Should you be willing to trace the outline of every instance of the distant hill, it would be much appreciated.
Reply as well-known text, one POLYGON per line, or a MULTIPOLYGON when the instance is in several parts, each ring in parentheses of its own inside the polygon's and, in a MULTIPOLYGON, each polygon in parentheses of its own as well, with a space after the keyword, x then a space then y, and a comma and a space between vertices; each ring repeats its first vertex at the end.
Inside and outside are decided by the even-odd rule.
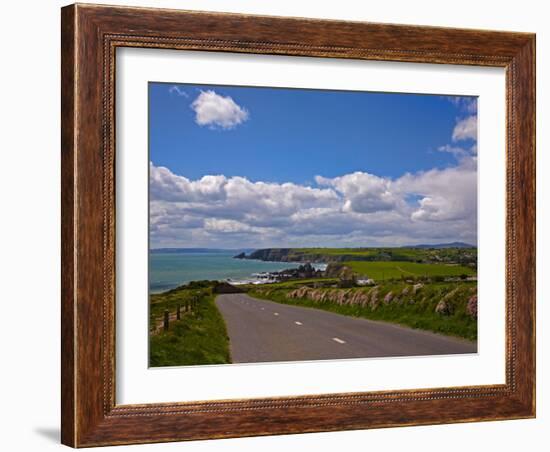
POLYGON ((386 247, 382 248, 272 248, 258 249, 250 253, 242 252, 232 256, 237 259, 247 259, 278 262, 324 263, 326 264, 335 263, 365 261, 371 262, 382 261, 392 261, 424 263, 448 263, 475 264, 477 260, 477 248, 465 243, 456 242, 443 244, 423 244, 397 248, 386 247))
POLYGON ((407 246, 401 248, 407 248, 428 249, 433 249, 456 248, 476 248, 476 246, 462 242, 451 242, 453 243, 431 244, 423 244, 407 246))
POLYGON ((218 253, 225 252, 229 253, 250 252, 254 251, 254 249, 225 249, 203 248, 154 248, 150 249, 150 253, 155 254, 175 254, 198 253, 218 253))

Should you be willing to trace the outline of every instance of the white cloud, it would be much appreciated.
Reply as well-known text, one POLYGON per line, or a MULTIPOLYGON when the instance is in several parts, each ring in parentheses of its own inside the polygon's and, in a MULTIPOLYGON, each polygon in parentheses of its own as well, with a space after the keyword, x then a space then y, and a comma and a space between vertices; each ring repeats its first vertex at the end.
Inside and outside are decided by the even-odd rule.
POLYGON ((191 181, 185 177, 173 174, 170 170, 164 167, 157 167, 150 163, 150 192, 153 199, 169 201, 204 202, 209 201, 216 201, 224 198, 226 195, 224 188, 227 183, 226 177, 222 175, 207 175, 196 181, 191 181))
POLYGON ((477 140, 477 115, 472 115, 458 121, 453 130, 452 139, 455 143, 457 141, 468 140, 477 140))
POLYGON ((459 158, 466 155, 469 155, 473 148, 469 150, 458 146, 454 146, 447 144, 448 145, 444 145, 437 148, 438 151, 441 152, 449 153, 453 155, 457 158, 459 158))
POLYGON ((457 107, 460 111, 471 114, 477 114, 477 97, 467 96, 443 96, 443 98, 447 100, 457 107))
POLYGON ((174 85, 169 88, 169 93, 171 94, 175 94, 182 97, 189 98, 189 94, 183 89, 177 86, 178 85, 174 85))
POLYGON ((472 231, 476 228, 477 210, 477 171, 475 158, 465 156, 458 166, 444 169, 436 169, 415 174, 407 174, 396 181, 397 189, 402 193, 414 194, 420 196, 418 204, 410 216, 411 220, 416 221, 441 222, 452 222, 462 220, 467 222, 472 231))
POLYGON ((248 233, 259 233, 262 231, 261 228, 256 228, 249 225, 245 223, 229 219, 225 219, 209 218, 205 220, 204 225, 206 231, 211 232, 228 234, 241 233, 245 232, 248 233))
POLYGON ((333 178, 316 177, 317 187, 286 183, 254 182, 242 177, 229 177, 212 175, 193 180, 174 174, 168 169, 151 164, 150 176, 151 210, 151 242, 153 246, 267 247, 272 246, 327 246, 396 245, 436 240, 447 241, 461 240, 476 242, 477 181, 475 156, 462 156, 457 166, 405 175, 397 179, 383 178, 364 172, 357 172, 333 178))
POLYGON ((231 97, 219 95, 214 90, 201 91, 201 92, 191 105, 196 115, 195 120, 198 125, 202 126, 219 127, 223 129, 230 129, 244 122, 249 118, 249 114, 247 110, 236 103, 231 97))
POLYGON ((357 212, 368 213, 386 210, 390 210, 395 207, 398 201, 393 194, 391 189, 392 181, 388 179, 383 178, 367 173, 359 172, 353 173, 331 179, 327 179, 320 176, 316 176, 316 182, 320 185, 326 185, 334 187, 345 199, 343 210, 357 212))

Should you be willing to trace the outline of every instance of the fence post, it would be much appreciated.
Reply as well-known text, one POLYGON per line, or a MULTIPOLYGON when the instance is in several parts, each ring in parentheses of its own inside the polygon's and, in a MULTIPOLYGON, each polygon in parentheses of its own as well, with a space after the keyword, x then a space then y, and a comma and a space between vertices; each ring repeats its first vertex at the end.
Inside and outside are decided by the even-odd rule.
POLYGON ((169 328, 169 312, 170 311, 166 310, 164 312, 164 318, 163 327, 164 331, 167 331, 169 328))
POLYGON ((176 316, 177 320, 180 320, 181 318, 181 306, 179 303, 177 306, 176 316))

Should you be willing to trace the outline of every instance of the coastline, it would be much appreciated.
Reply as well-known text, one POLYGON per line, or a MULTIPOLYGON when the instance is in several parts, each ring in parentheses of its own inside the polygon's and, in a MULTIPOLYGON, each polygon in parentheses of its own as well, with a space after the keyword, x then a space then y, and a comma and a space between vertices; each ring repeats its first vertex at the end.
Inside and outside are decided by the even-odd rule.
POLYGON ((477 277, 477 247, 458 246, 445 249, 435 245, 433 248, 396 247, 382 248, 274 248, 258 249, 247 254, 243 252, 235 255, 234 250, 189 250, 179 253, 169 250, 165 253, 156 250, 149 255, 149 294, 158 294, 166 292, 193 281, 214 281, 227 282, 234 285, 260 285, 280 282, 290 279, 314 278, 321 276, 318 272, 326 272, 326 276, 339 277, 343 271, 354 274, 357 281, 379 281, 408 277, 426 277, 431 276, 449 281, 456 279, 469 279, 477 277), (306 266, 312 267, 307 272, 296 273, 297 269, 306 266))
MULTIPOLYGON (((258 259, 252 259, 242 260, 234 258, 235 254, 231 249, 226 251, 211 252, 161 253, 157 252, 149 254, 149 291, 151 295, 164 293, 193 281, 211 281, 230 282, 234 284, 253 284, 274 281, 268 277, 282 271, 290 271, 304 264, 300 262, 269 262, 258 259)), ((318 262, 312 265, 317 269, 324 270, 327 265, 323 262, 318 262)))

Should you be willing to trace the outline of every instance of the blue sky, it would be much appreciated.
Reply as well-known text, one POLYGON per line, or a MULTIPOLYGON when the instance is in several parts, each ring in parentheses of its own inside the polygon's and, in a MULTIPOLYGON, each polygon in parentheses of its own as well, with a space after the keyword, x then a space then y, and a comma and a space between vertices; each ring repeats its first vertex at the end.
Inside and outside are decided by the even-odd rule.
POLYGON ((155 83, 149 83, 149 146, 151 166, 151 202, 157 209, 152 209, 152 243, 161 246, 253 246, 260 242, 265 246, 289 246, 295 243, 345 245, 364 246, 406 241, 475 240, 477 185, 468 191, 465 199, 455 199, 447 186, 465 176, 473 184, 477 154, 477 104, 475 98, 426 95, 155 83), (317 214, 343 226, 332 228, 319 228, 319 235, 311 227, 317 214), (240 200, 252 204, 263 201, 254 211, 239 212, 238 200, 245 192, 248 197, 240 200), (404 227, 380 227, 392 221, 409 224, 404 227), (445 222, 454 224, 443 235, 441 229, 445 222), (441 188, 433 184, 440 179, 441 188))
POLYGON ((437 151, 438 147, 447 141, 455 125, 456 117, 461 113, 455 105, 444 97, 433 95, 394 94, 359 92, 194 85, 176 85, 188 98, 170 89, 174 84, 151 83, 149 87, 150 117, 150 158, 156 165, 165 166, 177 173, 193 179, 209 174, 223 174, 227 176, 245 176, 253 180, 305 183, 312 181, 315 175, 331 177, 356 171, 366 171, 380 176, 397 177, 404 173, 446 166, 455 163, 452 154, 437 151), (249 120, 231 130, 198 127, 194 119, 195 114, 189 104, 201 91, 212 90, 223 96, 228 96, 249 111, 249 120))

